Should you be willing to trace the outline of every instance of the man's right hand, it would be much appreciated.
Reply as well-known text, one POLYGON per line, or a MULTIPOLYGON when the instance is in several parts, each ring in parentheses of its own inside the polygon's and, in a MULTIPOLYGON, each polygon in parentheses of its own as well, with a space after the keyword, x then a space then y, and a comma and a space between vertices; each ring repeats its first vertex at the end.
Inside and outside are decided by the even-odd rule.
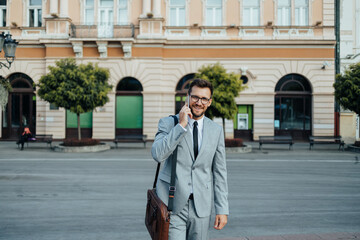
POLYGON ((192 117, 191 109, 186 105, 188 104, 185 104, 182 108, 180 112, 179 113, 179 121, 180 125, 184 128, 186 128, 186 127, 188 123, 188 117, 189 115, 191 119, 192 117))

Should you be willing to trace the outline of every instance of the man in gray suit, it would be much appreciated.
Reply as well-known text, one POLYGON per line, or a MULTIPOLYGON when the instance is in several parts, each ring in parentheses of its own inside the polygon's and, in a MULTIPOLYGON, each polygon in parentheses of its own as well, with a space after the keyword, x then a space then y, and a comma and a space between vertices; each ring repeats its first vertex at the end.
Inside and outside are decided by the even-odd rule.
POLYGON ((171 168, 172 164, 169 157, 178 145, 175 185, 176 189, 174 197, 174 202, 173 213, 171 216, 169 232, 169 240, 205 240, 209 238, 208 234, 210 225, 210 218, 212 206, 212 199, 214 199, 215 212, 216 214, 214 228, 220 230, 226 225, 229 212, 228 201, 228 194, 226 160, 224 141, 224 134, 221 126, 215 123, 208 118, 204 116, 206 109, 211 105, 212 101, 213 88, 210 82, 200 79, 195 79, 191 84, 188 93, 188 102, 181 110, 178 115, 179 122, 175 127, 173 117, 166 117, 159 120, 158 129, 152 148, 152 156, 158 162, 166 161, 163 167, 159 174, 156 191, 161 200, 168 205, 171 168))

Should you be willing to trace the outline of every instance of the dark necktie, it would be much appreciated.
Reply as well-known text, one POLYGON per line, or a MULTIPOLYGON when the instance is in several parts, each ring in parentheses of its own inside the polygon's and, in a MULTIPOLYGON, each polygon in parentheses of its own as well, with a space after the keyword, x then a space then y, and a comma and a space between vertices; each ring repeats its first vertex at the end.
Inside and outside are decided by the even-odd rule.
POLYGON ((194 151, 194 156, 196 160, 198 153, 198 129, 197 127, 198 123, 199 122, 195 121, 193 127, 193 135, 194 151))

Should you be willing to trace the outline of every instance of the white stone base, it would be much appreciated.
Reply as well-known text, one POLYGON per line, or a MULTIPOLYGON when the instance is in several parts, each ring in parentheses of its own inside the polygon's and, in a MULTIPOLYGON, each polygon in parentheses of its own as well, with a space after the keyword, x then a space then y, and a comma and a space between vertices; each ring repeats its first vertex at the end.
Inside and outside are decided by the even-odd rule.
POLYGON ((99 145, 89 146, 76 146, 72 147, 68 146, 61 146, 61 145, 54 147, 54 151, 59 152, 72 153, 76 153, 93 152, 97 152, 109 150, 111 148, 110 145, 108 145, 104 143, 100 143, 99 145))

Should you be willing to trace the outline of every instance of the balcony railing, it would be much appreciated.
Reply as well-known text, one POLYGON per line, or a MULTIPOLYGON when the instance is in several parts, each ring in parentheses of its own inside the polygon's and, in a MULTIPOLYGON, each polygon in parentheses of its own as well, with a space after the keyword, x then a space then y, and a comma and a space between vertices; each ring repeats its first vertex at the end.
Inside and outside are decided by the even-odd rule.
POLYGON ((71 27, 71 37, 74 38, 133 38, 137 35, 139 31, 137 27, 136 28, 133 24, 127 25, 114 25, 111 23, 100 23, 96 25, 72 24, 71 27))

